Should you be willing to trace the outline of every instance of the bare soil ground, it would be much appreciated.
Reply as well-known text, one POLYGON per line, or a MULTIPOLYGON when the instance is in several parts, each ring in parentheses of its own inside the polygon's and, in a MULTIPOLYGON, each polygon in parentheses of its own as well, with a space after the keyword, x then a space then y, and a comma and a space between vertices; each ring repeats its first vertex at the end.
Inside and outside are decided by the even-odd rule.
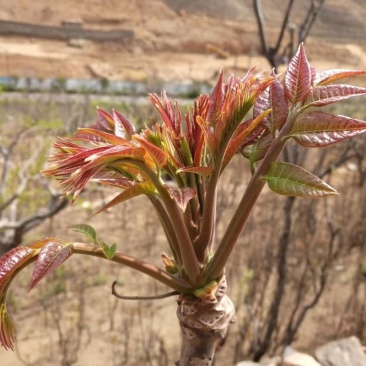
MULTIPOLYGON (((110 1, 106 3, 99 0, 89 1, 61 1, 50 5, 47 1, 41 0, 31 4, 25 0, 19 0, 3 4, 0 10, 0 19, 29 22, 37 24, 58 25, 65 20, 76 20, 82 22, 84 28, 101 29, 126 29, 133 30, 135 36, 129 41, 117 43, 95 43, 83 40, 78 47, 72 47, 70 42, 56 41, 26 37, 0 36, 0 69, 3 76, 14 76, 76 78, 102 77, 109 79, 134 80, 195 81, 199 82, 212 80, 222 66, 229 72, 239 73, 256 64, 260 68, 267 67, 267 63, 259 55, 258 36, 250 1, 205 2, 162 0, 148 1, 110 1)), ((333 67, 365 67, 365 44, 361 44, 366 32, 360 19, 366 11, 356 0, 343 2, 332 0, 326 4, 307 46, 309 54, 315 64, 333 67), (341 42, 346 34, 350 34, 348 42, 341 42)), ((275 30, 269 32, 269 40, 274 39, 278 31, 278 26, 285 6, 282 1, 271 2, 263 1, 268 28, 275 30)), ((306 8, 303 1, 301 6, 296 2, 293 22, 304 16, 306 8)))

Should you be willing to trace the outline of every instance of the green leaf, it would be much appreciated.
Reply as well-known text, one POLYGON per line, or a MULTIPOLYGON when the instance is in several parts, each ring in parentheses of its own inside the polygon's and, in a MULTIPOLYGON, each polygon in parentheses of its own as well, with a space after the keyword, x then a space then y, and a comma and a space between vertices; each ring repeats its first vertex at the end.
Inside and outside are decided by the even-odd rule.
POLYGON ((291 196, 315 198, 339 194, 333 188, 319 178, 299 166, 293 164, 282 162, 276 162, 271 164, 271 167, 267 175, 263 178, 267 180, 269 188, 276 193, 283 195, 291 196))
POLYGON ((14 350, 14 326, 12 321, 8 314, 6 305, 5 300, 5 296, 2 301, 0 303, 0 344, 7 350, 9 349, 14 350))
POLYGON ((75 225, 69 226, 73 231, 81 233, 85 235, 91 239, 94 244, 98 245, 97 239, 97 235, 95 229, 91 226, 87 224, 79 224, 75 225))
POLYGON ((252 144, 245 147, 242 151, 242 155, 249 160, 251 164, 253 164, 260 160, 264 157, 268 150, 273 140, 273 138, 271 134, 267 134, 267 135, 262 136, 259 140, 252 144))
POLYGON ((109 247, 106 243, 102 242, 101 245, 101 249, 102 247, 103 252, 106 257, 107 258, 111 260, 114 256, 116 252, 117 247, 115 243, 110 246, 109 247))

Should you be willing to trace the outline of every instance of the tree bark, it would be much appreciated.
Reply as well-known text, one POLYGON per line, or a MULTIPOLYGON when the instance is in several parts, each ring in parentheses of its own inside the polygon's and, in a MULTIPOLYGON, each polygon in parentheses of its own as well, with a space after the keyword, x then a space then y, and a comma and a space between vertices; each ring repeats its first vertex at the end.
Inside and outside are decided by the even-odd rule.
POLYGON ((183 341, 182 346, 181 358, 177 365, 182 366, 209 366, 213 365, 216 347, 217 342, 223 339, 227 331, 229 324, 235 321, 235 309, 233 303, 226 294, 227 286, 225 277, 223 278, 215 294, 215 300, 211 301, 206 301, 191 295, 181 295, 178 300, 178 305, 177 314, 181 328, 183 341))

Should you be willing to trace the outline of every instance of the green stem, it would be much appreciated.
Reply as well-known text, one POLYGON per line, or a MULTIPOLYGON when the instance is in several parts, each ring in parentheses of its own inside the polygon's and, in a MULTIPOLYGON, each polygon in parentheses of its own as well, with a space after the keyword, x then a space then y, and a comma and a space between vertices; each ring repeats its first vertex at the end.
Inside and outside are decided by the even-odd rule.
MULTIPOLYGON (((145 274, 155 279, 173 289, 182 293, 192 293, 192 288, 189 283, 183 280, 178 278, 171 274, 151 264, 134 257, 125 254, 117 251, 111 260, 113 262, 119 263, 127 266, 145 274)), ((92 244, 82 243, 73 243, 73 252, 77 254, 81 254, 93 256, 105 259, 107 259, 104 254, 100 247, 92 244)))
POLYGON ((174 200, 163 186, 158 176, 142 162, 135 160, 134 159, 133 164, 145 172, 151 180, 156 188, 163 202, 172 224, 177 238, 185 272, 194 285, 199 285, 201 278, 201 268, 194 250, 193 244, 177 203, 174 200))
POLYGON ((200 227, 200 234, 196 240, 197 244, 197 252, 199 257, 203 256, 206 249, 212 242, 214 235, 216 221, 215 223, 215 219, 216 208, 217 190, 218 182, 220 175, 226 148, 230 140, 228 137, 221 145, 214 164, 214 168, 207 187, 206 194, 204 198, 204 203, 203 208, 202 221, 200 227))
POLYGON ((164 207, 159 199, 154 196, 150 195, 148 197, 154 206, 155 209, 162 225, 169 244, 171 250, 175 260, 180 266, 182 263, 181 254, 176 235, 170 219, 164 207))
POLYGON ((279 134, 272 143, 261 163, 251 179, 236 210, 216 251, 211 261, 206 268, 204 273, 206 282, 217 279, 223 272, 225 266, 234 248, 248 218, 265 184, 263 177, 268 171, 271 164, 278 159, 287 141, 287 136, 291 131, 294 122, 298 114, 298 111, 293 111, 289 116, 287 121, 279 134))
POLYGON ((231 139, 241 122, 249 111, 253 104, 254 100, 252 102, 248 99, 247 103, 242 102, 244 108, 240 108, 231 118, 228 122, 228 128, 224 131, 217 155, 215 157, 213 174, 211 176, 208 185, 204 205, 204 209, 202 217, 202 223, 200 229, 200 233, 197 239, 198 247, 198 255, 203 255, 207 248, 213 245, 213 239, 215 234, 216 216, 216 201, 218 181, 224 167, 223 165, 226 151, 231 139))

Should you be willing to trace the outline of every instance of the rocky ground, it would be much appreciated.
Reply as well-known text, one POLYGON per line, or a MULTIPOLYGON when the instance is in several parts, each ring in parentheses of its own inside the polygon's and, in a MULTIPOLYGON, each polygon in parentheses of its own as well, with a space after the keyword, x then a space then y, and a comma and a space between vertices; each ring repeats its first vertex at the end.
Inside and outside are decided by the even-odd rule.
POLYGON ((251 361, 242 361, 235 366, 361 366, 366 365, 366 358, 365 351, 357 337, 350 337, 340 340, 331 342, 316 349, 315 354, 315 358, 305 353, 298 352, 291 347, 286 347, 283 357, 278 357, 266 360, 260 363, 256 363, 251 361))

